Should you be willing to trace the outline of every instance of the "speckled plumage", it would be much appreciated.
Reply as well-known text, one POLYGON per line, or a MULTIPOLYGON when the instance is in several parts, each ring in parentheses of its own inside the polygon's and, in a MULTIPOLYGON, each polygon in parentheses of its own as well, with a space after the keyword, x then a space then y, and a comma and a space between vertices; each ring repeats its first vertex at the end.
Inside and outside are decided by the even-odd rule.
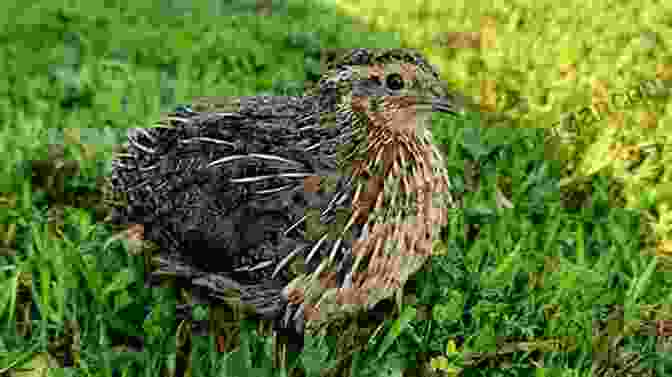
POLYGON ((257 97, 206 99, 168 115, 158 127, 128 130, 128 149, 114 160, 113 189, 127 196, 126 205, 119 208, 115 218, 119 222, 143 224, 146 238, 161 246, 159 270, 154 274, 171 273, 189 280, 191 285, 202 288, 208 298, 225 300, 225 290, 238 290, 242 302, 250 305, 263 317, 276 319, 281 327, 318 332, 330 319, 365 310, 398 291, 428 258, 439 227, 447 222, 448 208, 455 206, 443 158, 431 141, 429 118, 431 111, 460 111, 459 100, 444 89, 434 68, 417 52, 399 49, 374 50, 358 49, 326 53, 325 71, 316 89, 301 97, 257 97))

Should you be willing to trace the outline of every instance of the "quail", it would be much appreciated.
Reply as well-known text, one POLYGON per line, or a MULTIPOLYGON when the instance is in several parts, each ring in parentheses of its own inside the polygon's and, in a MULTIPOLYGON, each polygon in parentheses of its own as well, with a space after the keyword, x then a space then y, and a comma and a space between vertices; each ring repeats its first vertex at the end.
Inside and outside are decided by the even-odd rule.
POLYGON ((209 302, 226 301, 228 291, 235 291, 239 300, 261 317, 274 320, 278 328, 316 335, 331 320, 368 310, 382 300, 394 296, 428 259, 439 228, 447 223, 450 208, 457 206, 442 153, 432 141, 430 119, 435 111, 459 116, 464 108, 464 98, 446 88, 435 69, 419 52, 407 49, 359 49, 327 50, 323 55, 323 73, 317 85, 302 96, 272 96, 203 98, 175 110, 152 127, 128 129, 126 148, 113 159, 112 190, 125 198, 115 210, 115 222, 143 225, 145 238, 159 245, 158 268, 153 274, 169 273, 186 280, 209 302))

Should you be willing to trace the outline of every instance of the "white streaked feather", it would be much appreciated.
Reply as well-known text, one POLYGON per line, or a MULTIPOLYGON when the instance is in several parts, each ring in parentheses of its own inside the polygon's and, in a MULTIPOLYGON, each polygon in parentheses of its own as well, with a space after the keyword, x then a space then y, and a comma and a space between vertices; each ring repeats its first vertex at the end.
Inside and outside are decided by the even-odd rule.
POLYGON ((315 126, 316 125, 309 125, 311 126, 307 126, 299 128, 298 127, 298 131, 305 131, 309 130, 318 129, 322 126, 319 125, 315 126))
POLYGON ((233 156, 228 156, 214 161, 209 163, 206 167, 211 167, 219 164, 228 162, 241 159, 249 158, 249 156, 247 155, 231 155, 233 156))
POLYGON ((319 148, 322 144, 322 142, 321 142, 314 144, 311 146, 304 149, 304 151, 308 152, 309 151, 319 148))
POLYGON ((273 160, 299 166, 303 165, 302 163, 295 161, 272 155, 250 153, 252 154, 240 155, 234 155, 225 157, 214 161, 209 163, 207 167, 211 167, 219 164, 241 159, 252 158, 258 158, 268 160, 273 160))
POLYGON ((342 238, 339 238, 335 243, 330 254, 329 259, 329 263, 333 263, 336 253, 340 246, 342 242, 342 238))
POLYGON ((148 132, 145 128, 137 128, 136 127, 135 132, 138 132, 142 134, 146 137, 153 142, 157 141, 156 140, 155 137, 148 132))
POLYGON ((307 248, 307 246, 299 246, 291 252, 279 262, 272 274, 270 278, 276 278, 274 277, 278 274, 280 270, 286 266, 291 260, 293 258, 300 252, 307 248))
POLYGON ((313 247, 309 253, 306 259, 305 263, 308 264, 315 254, 323 242, 325 241, 329 234, 327 233, 321 237, 313 247))
POLYGON ((292 316, 291 313, 291 305, 287 305, 285 311, 282 322, 283 322, 283 327, 287 328, 290 320, 292 316))
POLYGON ((129 135, 129 140, 132 145, 141 150, 149 154, 153 154, 156 153, 156 150, 145 146, 139 143, 137 139, 133 136, 133 137, 129 135))
POLYGON ((284 174, 266 175, 242 178, 230 179, 229 182, 234 183, 250 183, 276 178, 303 178, 307 177, 312 176, 312 174, 304 173, 282 173, 284 174))
POLYGON ((189 122, 190 119, 188 118, 179 117, 175 116, 167 116, 163 118, 163 120, 172 121, 174 121, 185 124, 189 122))
POLYGON ((289 184, 287 185, 282 186, 275 188, 269 189, 256 191, 253 193, 258 194, 270 194, 283 191, 294 186, 294 184, 289 184))
POLYGON ((195 137, 191 138, 178 141, 181 143, 191 143, 197 141, 201 141, 212 142, 212 143, 228 145, 233 147, 237 146, 235 145, 237 144, 226 141, 213 138, 205 137, 195 137))
POLYGON ((233 270, 237 272, 248 271, 253 271, 265 268, 273 263, 273 261, 265 261, 251 267, 249 266, 239 268, 233 270))
POLYGON ((298 321, 297 320, 301 314, 302 316, 305 310, 305 303, 302 303, 296 311, 292 317, 293 322, 294 321, 298 321))
POLYGON ((284 233, 285 236, 292 230, 303 222, 307 217, 307 215, 304 215, 304 216, 288 228, 284 233))
MULTIPOLYGON (((363 252, 357 256, 350 271, 346 275, 344 281, 344 286, 347 284, 350 288, 352 285, 352 276, 354 271, 356 270, 363 259, 363 252)), ((369 224, 366 222, 362 229, 362 231, 358 239, 360 242, 368 238, 369 234, 369 224)))
MULTIPOLYGON (((352 274, 349 272, 345 277, 342 284, 341 288, 351 288, 352 286, 352 274)), ((336 269, 337 273, 340 273, 343 269, 347 261, 347 258, 343 258, 339 263, 336 269)), ((349 251, 351 252, 351 248, 349 251)))
POLYGON ((321 218, 323 217, 337 205, 343 204, 342 203, 346 200, 347 200, 348 193, 346 192, 347 193, 343 193, 339 196, 337 195, 333 197, 333 198, 328 205, 326 209, 321 212, 320 216, 321 218))
POLYGON ((342 287, 347 289, 352 288, 352 270, 351 269, 346 275, 343 282, 342 287))
POLYGON ((284 158, 272 155, 253 153, 252 153, 248 155, 251 157, 278 161, 296 165, 302 165, 302 163, 293 160, 289 160, 284 158))
POLYGON ((116 167, 120 167, 124 169, 130 169, 130 166, 123 163, 118 160, 113 160, 112 163, 113 166, 116 167))
POLYGON ((140 171, 149 171, 158 168, 159 164, 155 164, 147 167, 144 167, 140 168, 140 171))
POLYGON ((363 225, 359 238, 357 239, 360 241, 362 241, 369 237, 368 236, 369 227, 369 223, 368 222, 363 225))

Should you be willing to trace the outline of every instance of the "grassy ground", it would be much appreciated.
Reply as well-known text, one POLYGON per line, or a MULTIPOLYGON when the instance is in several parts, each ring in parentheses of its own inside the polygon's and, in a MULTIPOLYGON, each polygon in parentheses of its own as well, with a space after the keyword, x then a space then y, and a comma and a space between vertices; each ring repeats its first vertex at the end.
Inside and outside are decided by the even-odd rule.
MULTIPOLYGON (((39 369, 49 367, 51 375, 130 376, 171 375, 180 365, 176 352, 175 293, 168 289, 145 289, 142 257, 127 252, 127 244, 114 239, 115 231, 104 220, 107 213, 100 191, 114 145, 119 143, 123 128, 150 124, 161 111, 200 95, 300 94, 303 82, 319 75, 319 50, 326 47, 389 47, 401 44, 397 36, 388 33, 376 34, 325 6, 306 6, 300 2, 271 2, 270 9, 258 9, 255 2, 220 2, 218 8, 204 1, 185 3, 138 0, 111 7, 102 1, 89 1, 72 9, 69 2, 15 3, 2 18, 0 117, 2 121, 2 248, 0 252, 0 375, 47 375, 39 369)), ((408 289, 402 312, 384 323, 376 333, 346 358, 330 338, 309 342, 300 365, 310 377, 333 365, 352 376, 448 375, 452 372, 470 376, 594 376, 619 363, 656 370, 660 377, 671 367, 665 338, 656 336, 663 319, 671 319, 669 278, 653 255, 643 252, 652 241, 647 214, 616 205, 618 183, 601 171, 560 191, 562 163, 547 158, 543 131, 536 128, 484 128, 479 113, 460 120, 436 119, 434 136, 445 148, 453 181, 465 193, 465 210, 455 213, 433 260, 408 289), (514 209, 495 210, 495 187, 499 187, 513 201, 514 209)), ((212 338, 194 338, 193 376, 263 376, 272 374, 269 339, 256 334, 254 322, 243 322, 240 346, 235 353, 215 354, 212 338)))

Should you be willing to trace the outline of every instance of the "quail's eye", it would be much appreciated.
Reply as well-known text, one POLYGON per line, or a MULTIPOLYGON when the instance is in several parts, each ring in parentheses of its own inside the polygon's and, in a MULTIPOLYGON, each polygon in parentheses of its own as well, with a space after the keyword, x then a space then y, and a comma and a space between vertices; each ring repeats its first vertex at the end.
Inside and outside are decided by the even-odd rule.
POLYGON ((374 83, 374 84, 379 86, 383 84, 378 76, 375 76, 370 78, 370 81, 374 83))
POLYGON ((389 89, 397 91, 403 89, 404 85, 404 81, 400 74, 396 73, 395 73, 388 75, 386 78, 386 85, 389 89))

